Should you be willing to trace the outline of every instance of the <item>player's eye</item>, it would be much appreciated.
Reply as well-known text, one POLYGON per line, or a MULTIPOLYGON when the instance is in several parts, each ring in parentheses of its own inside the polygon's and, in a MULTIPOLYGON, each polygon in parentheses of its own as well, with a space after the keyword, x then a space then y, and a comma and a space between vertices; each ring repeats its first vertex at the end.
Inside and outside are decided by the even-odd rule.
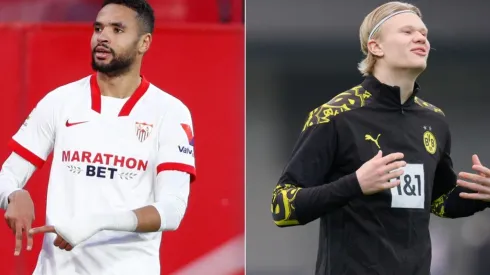
POLYGON ((97 32, 101 32, 102 30, 102 28, 100 27, 94 27, 94 31, 97 32))
POLYGON ((117 33, 121 33, 124 31, 122 29, 118 28, 114 28, 114 32, 117 33))

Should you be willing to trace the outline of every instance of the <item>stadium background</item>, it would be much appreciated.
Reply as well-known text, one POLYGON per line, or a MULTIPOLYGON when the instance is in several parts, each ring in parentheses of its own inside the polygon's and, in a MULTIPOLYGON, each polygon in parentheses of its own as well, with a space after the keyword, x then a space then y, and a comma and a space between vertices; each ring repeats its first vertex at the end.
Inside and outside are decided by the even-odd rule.
MULTIPOLYGON (((310 275, 314 273, 318 241, 318 221, 303 227, 283 229, 276 228, 270 215, 270 204, 272 191, 285 164, 309 111, 329 100, 333 96, 361 82, 361 77, 355 67, 362 57, 358 39, 358 29, 365 15, 379 5, 388 1, 372 0, 350 0, 336 1, 314 0, 247 0, 247 104, 246 163, 247 217, 246 221, 247 243, 247 275, 310 275)), ((489 80, 490 16, 490 2, 477 0, 421 0, 412 2, 419 6, 430 31, 429 38, 435 51, 431 52, 428 69, 420 79, 423 91, 420 96, 444 110, 451 127, 453 136, 453 158, 456 171, 471 170, 471 154, 478 153, 485 164, 490 165, 490 132, 488 124, 490 95, 489 80)), ((474 216, 457 220, 444 220, 433 216, 430 228, 434 245, 432 275, 488 275, 490 271, 490 209, 474 216)))
MULTIPOLYGON (((178 231, 165 233, 162 248, 162 274, 190 275, 194 274, 225 275, 244 274, 244 167, 244 47, 243 0, 149 0, 155 10, 157 26, 152 47, 144 62, 143 73, 152 83, 183 100, 189 107, 193 115, 196 138, 196 160, 198 180, 192 185, 188 211, 178 231)), ((6 144, 41 97, 56 87, 81 78, 91 73, 90 60, 90 47, 91 25, 103 0, 0 0, 0 36, 3 40, 0 46, 0 73, 2 77, 2 99, 0 103, 1 129, 0 136, 0 161, 4 161, 10 153, 6 144)), ((13 257, 14 237, 4 222, 0 224, 0 234, 3 240, 0 244, 1 274, 32 274, 41 246, 41 237, 36 237, 33 252, 23 251, 20 257, 13 257)), ((35 227, 44 224, 44 218, 47 181, 50 165, 46 165, 43 169, 35 174, 27 186, 34 200, 36 208, 35 227)))

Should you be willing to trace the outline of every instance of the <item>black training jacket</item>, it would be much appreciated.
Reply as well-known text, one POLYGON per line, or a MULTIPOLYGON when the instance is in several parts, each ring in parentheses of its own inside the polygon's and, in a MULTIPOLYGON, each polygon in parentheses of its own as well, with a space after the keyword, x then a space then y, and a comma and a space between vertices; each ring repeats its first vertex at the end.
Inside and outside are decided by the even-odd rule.
POLYGON ((282 227, 306 224, 320 217, 321 223, 316 271, 316 275, 429 275, 431 262, 431 243, 429 231, 429 221, 430 213, 443 217, 453 218, 469 216, 486 208, 487 203, 459 198, 459 193, 467 190, 456 186, 457 177, 454 171, 450 155, 451 145, 451 136, 443 111, 416 96, 420 93, 420 87, 416 84, 413 94, 405 103, 401 104, 399 88, 382 84, 376 78, 369 76, 360 85, 338 95, 310 113, 290 158, 273 193, 271 209, 275 224, 282 227), (373 195, 363 195, 355 172, 364 163, 374 157, 380 149, 384 155, 402 151, 408 164, 399 186, 373 195))

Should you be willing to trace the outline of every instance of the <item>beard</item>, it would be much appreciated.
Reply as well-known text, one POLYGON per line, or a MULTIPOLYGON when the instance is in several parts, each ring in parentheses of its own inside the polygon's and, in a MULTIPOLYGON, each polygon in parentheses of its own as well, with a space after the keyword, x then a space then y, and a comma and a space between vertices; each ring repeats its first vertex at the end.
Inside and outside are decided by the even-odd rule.
POLYGON ((98 63, 95 57, 96 52, 94 47, 92 51, 92 69, 97 72, 103 73, 107 75, 112 77, 116 77, 121 75, 129 71, 131 66, 134 62, 136 57, 136 52, 130 50, 123 54, 116 54, 114 50, 110 48, 106 47, 106 49, 110 51, 112 56, 112 60, 108 64, 104 64, 98 63))

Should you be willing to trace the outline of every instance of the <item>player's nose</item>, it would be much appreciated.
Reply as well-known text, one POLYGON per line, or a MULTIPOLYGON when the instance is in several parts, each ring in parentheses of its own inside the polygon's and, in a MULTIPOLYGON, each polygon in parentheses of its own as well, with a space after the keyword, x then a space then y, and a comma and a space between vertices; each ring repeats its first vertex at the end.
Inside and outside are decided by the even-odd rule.
POLYGON ((104 31, 103 31, 98 34, 97 39, 98 44, 108 44, 110 42, 109 39, 108 35, 106 35, 104 31))
POLYGON ((426 44, 427 42, 427 37, 421 33, 417 33, 414 37, 414 41, 415 43, 426 44))

